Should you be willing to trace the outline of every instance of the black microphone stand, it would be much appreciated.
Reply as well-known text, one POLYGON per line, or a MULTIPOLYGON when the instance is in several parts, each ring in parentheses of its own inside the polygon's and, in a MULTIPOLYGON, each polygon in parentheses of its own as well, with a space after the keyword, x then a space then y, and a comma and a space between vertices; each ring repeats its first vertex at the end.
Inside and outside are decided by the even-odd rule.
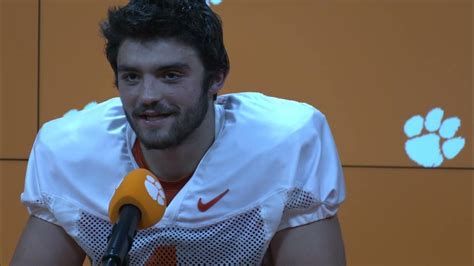
POLYGON ((137 230, 137 226, 141 216, 140 210, 136 207, 132 205, 124 205, 120 210, 119 218, 116 224, 113 226, 112 231, 108 238, 108 245, 105 253, 102 259, 102 265, 107 266, 123 266, 129 264, 129 260, 128 253, 132 246, 135 235, 137 230))

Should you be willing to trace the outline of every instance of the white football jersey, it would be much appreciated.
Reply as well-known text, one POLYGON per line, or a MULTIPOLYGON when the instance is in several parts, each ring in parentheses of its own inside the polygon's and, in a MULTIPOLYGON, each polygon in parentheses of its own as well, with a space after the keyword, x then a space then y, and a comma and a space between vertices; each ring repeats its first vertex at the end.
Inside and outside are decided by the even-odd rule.
MULTIPOLYGON (((153 227, 137 232, 130 254, 130 265, 152 265, 165 264, 204 265, 227 264, 251 265, 260 264, 272 238, 277 231, 309 223, 335 215, 346 194, 343 175, 335 144, 324 115, 310 105, 266 96, 258 93, 240 93, 219 96, 215 103, 216 117, 216 134, 215 141, 201 160, 194 174, 167 207, 163 219, 153 227)), ((107 244, 107 238, 112 228, 108 216, 108 204, 121 180, 132 170, 138 167, 131 150, 137 137, 125 118, 120 99, 114 98, 95 106, 44 124, 35 141, 28 164, 25 187, 21 199, 31 214, 62 227, 88 255, 94 265, 99 264, 107 244)))

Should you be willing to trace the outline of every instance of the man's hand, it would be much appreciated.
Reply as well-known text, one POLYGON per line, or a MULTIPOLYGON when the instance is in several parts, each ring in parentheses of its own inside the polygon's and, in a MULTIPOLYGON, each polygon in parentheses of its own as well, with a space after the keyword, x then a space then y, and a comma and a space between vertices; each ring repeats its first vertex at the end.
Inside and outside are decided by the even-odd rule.
POLYGON ((272 259, 275 265, 320 265, 327 266, 338 265, 346 265, 344 247, 340 228, 337 216, 336 216, 294 228, 289 228, 276 233, 271 243, 270 248, 272 259))
POLYGON ((52 265, 82 265, 85 257, 85 253, 76 243, 61 227, 38 218, 30 216, 17 247, 10 265, 52 265))

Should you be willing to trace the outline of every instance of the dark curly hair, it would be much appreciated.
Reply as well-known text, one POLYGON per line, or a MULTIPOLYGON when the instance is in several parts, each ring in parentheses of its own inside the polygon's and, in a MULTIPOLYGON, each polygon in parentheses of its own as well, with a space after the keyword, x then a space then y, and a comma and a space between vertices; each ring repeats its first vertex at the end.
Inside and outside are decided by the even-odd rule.
POLYGON ((117 87, 117 59, 119 47, 125 39, 150 40, 165 38, 173 38, 196 49, 206 72, 203 87, 209 89, 210 82, 220 73, 226 75, 229 71, 229 59, 223 41, 222 23, 220 17, 210 9, 205 0, 131 0, 126 6, 109 8, 108 18, 100 24, 102 34, 106 40, 106 46, 105 50, 107 58, 115 74, 115 83, 117 87))

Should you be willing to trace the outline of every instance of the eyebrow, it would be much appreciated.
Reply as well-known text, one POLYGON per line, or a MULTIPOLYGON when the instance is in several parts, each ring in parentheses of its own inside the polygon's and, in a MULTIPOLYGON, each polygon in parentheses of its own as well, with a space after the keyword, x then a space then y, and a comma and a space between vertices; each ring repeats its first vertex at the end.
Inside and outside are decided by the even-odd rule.
MULTIPOLYGON (((175 69, 190 70, 191 68, 188 64, 184 63, 172 63, 170 64, 154 66, 153 69, 156 71, 162 71, 171 69, 175 69)), ((140 70, 136 67, 128 65, 121 65, 117 67, 118 72, 119 71, 123 71, 124 72, 131 71, 135 72, 140 70)))

